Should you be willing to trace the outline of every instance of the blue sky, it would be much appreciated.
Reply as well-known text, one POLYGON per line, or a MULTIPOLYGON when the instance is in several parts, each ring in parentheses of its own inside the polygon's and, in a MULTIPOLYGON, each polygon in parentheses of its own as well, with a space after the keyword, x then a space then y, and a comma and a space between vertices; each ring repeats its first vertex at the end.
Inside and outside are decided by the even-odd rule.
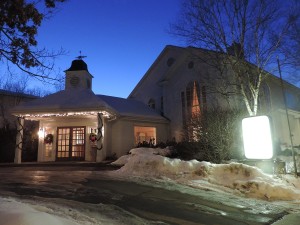
POLYGON ((89 72, 94 76, 93 83, 93 91, 98 94, 102 94, 123 97, 127 97, 166 45, 170 44, 175 45, 182 45, 178 39, 170 35, 167 31, 169 24, 175 20, 179 12, 181 0, 69 0, 59 6, 59 10, 48 20, 44 21, 39 31, 38 37, 39 47, 45 47, 50 50, 57 50, 63 48, 68 51, 67 55, 60 56, 56 61, 56 68, 60 68, 62 71, 69 68, 73 59, 82 51, 82 55, 88 56, 83 60, 88 64, 89 72))

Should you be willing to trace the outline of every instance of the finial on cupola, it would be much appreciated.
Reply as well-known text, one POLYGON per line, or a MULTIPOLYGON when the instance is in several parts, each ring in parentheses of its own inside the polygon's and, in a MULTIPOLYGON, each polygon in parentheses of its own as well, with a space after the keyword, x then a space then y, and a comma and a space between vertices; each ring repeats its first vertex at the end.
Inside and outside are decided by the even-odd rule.
POLYGON ((87 57, 88 56, 83 56, 81 50, 79 52, 79 56, 77 57, 76 58, 80 60, 82 60, 82 59, 87 57))
POLYGON ((89 73, 87 65, 87 64, 82 60, 88 56, 83 56, 81 51, 79 51, 79 56, 75 57, 76 59, 72 61, 71 67, 69 69, 65 70, 66 74, 66 78, 65 87, 66 90, 75 88, 78 89, 82 89, 82 88, 91 90, 92 86, 92 80, 93 76, 89 73))

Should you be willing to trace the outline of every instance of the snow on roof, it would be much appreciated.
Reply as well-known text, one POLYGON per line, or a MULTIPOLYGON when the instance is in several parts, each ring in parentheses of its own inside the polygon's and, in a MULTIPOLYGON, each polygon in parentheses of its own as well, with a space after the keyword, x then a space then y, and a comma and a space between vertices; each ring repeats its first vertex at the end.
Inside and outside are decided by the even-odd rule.
POLYGON ((110 113, 115 114, 122 116, 141 117, 151 119, 160 120, 166 122, 167 120, 154 110, 150 108, 143 103, 135 100, 102 95, 95 95, 91 90, 87 89, 71 89, 58 92, 29 102, 24 102, 12 109, 12 113, 16 115, 21 114, 21 115, 26 114, 54 113, 76 112, 85 111, 98 111, 102 110, 110 113))
POLYGON ((2 89, 0 89, 0 95, 13 96, 15 96, 27 98, 33 98, 31 99, 40 98, 37 96, 33 95, 20 92, 16 92, 2 89))
POLYGON ((167 119, 162 116, 153 109, 149 107, 143 103, 139 101, 131 99, 126 99, 117 97, 102 95, 97 95, 99 98, 105 102, 119 114, 119 115, 124 116, 142 117, 167 121, 167 119))
POLYGON ((103 101, 94 94, 91 90, 87 89, 68 89, 70 90, 65 90, 57 92, 58 93, 51 94, 42 98, 27 102, 22 103, 13 109, 12 110, 12 114, 35 113, 63 112, 76 111, 89 111, 106 110, 111 111, 111 108, 103 101))

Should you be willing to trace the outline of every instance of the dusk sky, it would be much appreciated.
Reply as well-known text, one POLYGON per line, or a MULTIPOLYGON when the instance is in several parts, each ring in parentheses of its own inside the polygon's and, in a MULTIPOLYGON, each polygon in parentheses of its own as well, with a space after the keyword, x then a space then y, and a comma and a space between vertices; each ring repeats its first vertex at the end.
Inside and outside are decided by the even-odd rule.
POLYGON ((174 21, 178 15, 180 7, 181 0, 71 0, 59 5, 59 10, 48 20, 43 23, 39 31, 38 37, 39 47, 45 47, 50 50, 59 50, 61 47, 69 53, 59 57, 56 61, 56 66, 63 71, 70 67, 72 61, 82 50, 82 55, 87 56, 84 60, 88 65, 89 72, 94 76, 93 83, 93 91, 97 94, 102 94, 120 97, 127 97, 166 45, 170 44, 175 45, 183 45, 177 38, 173 37, 167 32, 170 23, 174 21))

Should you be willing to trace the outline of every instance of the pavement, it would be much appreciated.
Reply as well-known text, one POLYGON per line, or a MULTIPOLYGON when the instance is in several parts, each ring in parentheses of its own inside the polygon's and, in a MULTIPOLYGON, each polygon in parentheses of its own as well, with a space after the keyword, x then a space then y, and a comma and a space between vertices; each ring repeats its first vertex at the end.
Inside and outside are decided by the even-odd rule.
POLYGON ((0 168, 8 168, 6 167, 14 168, 23 167, 26 171, 26 168, 34 168, 38 167, 41 170, 55 170, 55 168, 64 167, 69 170, 113 170, 121 168, 119 167, 121 166, 112 165, 111 162, 113 161, 92 162, 80 161, 76 162, 72 161, 73 162, 69 162, 65 161, 67 162, 23 162, 19 164, 13 163, 0 163, 0 168))
MULTIPOLYGON (((33 170, 37 168, 38 166, 39 170, 49 171, 53 170, 54 171, 59 170, 59 168, 64 167, 64 172, 65 170, 69 171, 86 170, 90 171, 93 170, 95 171, 100 170, 115 170, 120 168, 119 166, 111 165, 112 161, 94 162, 89 162, 81 161, 77 162, 24 162, 19 164, 11 163, 0 163, 0 168, 17 168, 15 169, 22 168, 23 171, 29 170, 33 170)), ((299 225, 300 223, 300 213, 295 213, 291 214, 287 214, 277 221, 271 224, 272 225, 299 225)))

